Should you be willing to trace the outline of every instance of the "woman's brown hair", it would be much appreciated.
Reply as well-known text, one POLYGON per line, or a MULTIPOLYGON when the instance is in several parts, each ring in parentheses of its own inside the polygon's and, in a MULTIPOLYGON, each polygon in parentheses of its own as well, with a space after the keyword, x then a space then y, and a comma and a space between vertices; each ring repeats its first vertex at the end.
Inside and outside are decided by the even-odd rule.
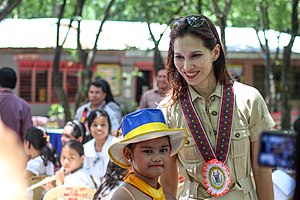
POLYGON ((185 80, 177 70, 174 63, 174 45, 175 39, 179 37, 183 37, 187 35, 191 35, 196 38, 203 40, 203 43, 205 47, 211 50, 218 44, 220 45, 220 54, 217 60, 214 61, 214 74, 216 78, 219 83, 225 85, 232 84, 232 80, 228 72, 226 65, 225 53, 223 47, 222 43, 220 39, 215 26, 210 19, 202 15, 187 15, 189 16, 179 18, 173 21, 170 26, 171 26, 170 40, 166 63, 166 69, 167 79, 170 86, 172 88, 171 91, 173 103, 175 103, 180 97, 186 93, 188 86, 187 82, 185 80))

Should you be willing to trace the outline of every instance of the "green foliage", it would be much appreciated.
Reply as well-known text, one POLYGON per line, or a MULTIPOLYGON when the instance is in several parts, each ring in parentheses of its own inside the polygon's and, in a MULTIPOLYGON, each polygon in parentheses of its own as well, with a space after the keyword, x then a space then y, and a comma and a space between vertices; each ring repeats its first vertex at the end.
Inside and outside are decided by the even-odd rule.
POLYGON ((64 119, 64 107, 63 109, 62 105, 58 104, 52 104, 49 111, 48 112, 48 116, 53 119, 64 119))

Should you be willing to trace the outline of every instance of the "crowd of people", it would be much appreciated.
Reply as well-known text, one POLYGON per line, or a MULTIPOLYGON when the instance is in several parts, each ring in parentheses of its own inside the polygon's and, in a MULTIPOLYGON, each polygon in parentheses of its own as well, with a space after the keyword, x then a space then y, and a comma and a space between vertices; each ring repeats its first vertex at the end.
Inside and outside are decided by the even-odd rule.
MULTIPOLYGON (((55 181, 42 184, 45 193, 58 186, 86 186, 95 190, 94 199, 111 199, 115 200, 126 199, 153 199, 157 200, 170 199, 227 199, 250 200, 259 199, 268 200, 274 199, 272 179, 272 169, 258 165, 257 160, 261 131, 274 128, 275 124, 261 95, 255 88, 236 81, 229 75, 223 46, 215 26, 211 20, 202 14, 185 16, 176 19, 171 23, 170 41, 165 66, 157 71, 157 87, 144 93, 137 110, 122 117, 120 106, 114 99, 108 82, 103 79, 91 82, 88 89, 88 101, 76 110, 75 118, 65 124, 61 138, 62 146, 61 156, 57 154, 50 144, 47 130, 41 127, 33 126, 31 119, 31 112, 27 103, 13 93, 17 78, 16 73, 9 67, 0 68, 0 107, 1 121, 10 129, 9 133, 15 132, 21 143, 28 160, 24 165, 24 159, 20 159, 24 168, 24 179, 42 175, 54 177, 55 181), (178 191, 179 180, 184 180, 183 187, 178 191)), ((30 199, 31 194, 23 195, 24 199, 30 199)))

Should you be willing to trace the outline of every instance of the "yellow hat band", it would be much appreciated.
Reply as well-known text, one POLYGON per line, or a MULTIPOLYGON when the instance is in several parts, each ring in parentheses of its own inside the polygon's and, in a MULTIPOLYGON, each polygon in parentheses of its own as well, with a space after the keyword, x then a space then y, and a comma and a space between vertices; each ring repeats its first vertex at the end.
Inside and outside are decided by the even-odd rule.
POLYGON ((159 122, 153 122, 151 123, 145 124, 138 127, 132 130, 126 134, 123 140, 124 141, 134 138, 141 135, 148 134, 146 133, 151 132, 162 131, 168 129, 168 128, 165 123, 159 122))

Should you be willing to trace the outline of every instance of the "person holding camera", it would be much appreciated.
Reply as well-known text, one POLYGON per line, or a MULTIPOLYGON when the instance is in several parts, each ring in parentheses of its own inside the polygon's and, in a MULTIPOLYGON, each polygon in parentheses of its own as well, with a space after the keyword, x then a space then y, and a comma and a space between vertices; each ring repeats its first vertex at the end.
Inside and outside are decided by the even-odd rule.
POLYGON ((177 156, 172 157, 172 163, 161 177, 161 182, 164 189, 171 194, 176 195, 178 179, 178 171, 185 179, 183 189, 178 199, 248 199, 255 199, 268 200, 274 198, 271 169, 259 166, 257 162, 259 138, 261 131, 273 128, 275 124, 270 114, 263 98, 256 88, 234 81, 229 75, 222 43, 219 37, 215 26, 210 19, 200 14, 198 15, 190 15, 174 20, 171 26, 169 49, 167 56, 166 69, 167 79, 171 88, 171 96, 160 103, 160 107, 165 116, 169 128, 187 128, 189 132, 188 140, 177 156), (253 174, 256 188, 252 182, 251 171, 253 174))

